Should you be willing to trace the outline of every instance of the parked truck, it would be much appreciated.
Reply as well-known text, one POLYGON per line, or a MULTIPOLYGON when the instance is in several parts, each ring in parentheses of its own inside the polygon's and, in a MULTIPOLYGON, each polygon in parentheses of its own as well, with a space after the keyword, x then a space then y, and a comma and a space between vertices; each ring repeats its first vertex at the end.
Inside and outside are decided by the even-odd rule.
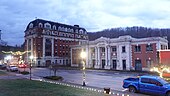
POLYGON ((163 96, 170 96, 170 83, 169 83, 162 78, 158 76, 153 76, 145 75, 143 76, 142 76, 134 78, 130 78, 124 79, 123 84, 123 88, 127 88, 130 90, 128 91, 134 93, 138 92, 150 94, 154 95, 163 96))

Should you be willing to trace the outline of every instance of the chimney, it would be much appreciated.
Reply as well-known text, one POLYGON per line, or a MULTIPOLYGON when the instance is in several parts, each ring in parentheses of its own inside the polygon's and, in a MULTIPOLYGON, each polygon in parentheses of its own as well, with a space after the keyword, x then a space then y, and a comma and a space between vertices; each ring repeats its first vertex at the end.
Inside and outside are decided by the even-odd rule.
POLYGON ((79 27, 79 25, 74 25, 75 27, 79 27))

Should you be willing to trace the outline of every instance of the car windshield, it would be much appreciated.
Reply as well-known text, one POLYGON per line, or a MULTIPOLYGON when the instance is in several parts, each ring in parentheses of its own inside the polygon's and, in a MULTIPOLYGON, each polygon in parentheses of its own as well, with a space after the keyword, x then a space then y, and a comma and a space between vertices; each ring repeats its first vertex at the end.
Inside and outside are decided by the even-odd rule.
POLYGON ((164 84, 168 84, 168 82, 162 78, 159 78, 159 80, 164 86, 164 84))

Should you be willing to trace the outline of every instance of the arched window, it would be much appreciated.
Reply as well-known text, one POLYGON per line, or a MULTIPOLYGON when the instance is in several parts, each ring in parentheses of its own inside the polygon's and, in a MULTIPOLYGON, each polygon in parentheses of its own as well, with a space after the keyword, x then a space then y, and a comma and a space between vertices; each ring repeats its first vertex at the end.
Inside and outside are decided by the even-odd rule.
POLYGON ((61 31, 64 31, 65 29, 63 26, 61 31))
POLYGON ((73 28, 72 30, 71 28, 71 32, 74 32, 73 28))
POLYGON ((43 24, 41 23, 40 22, 38 26, 41 28, 43 27, 43 24))
POLYGON ((87 31, 84 31, 85 34, 87 34, 87 31))
POLYGON ((65 32, 67 32, 67 28, 65 28, 65 32))
POLYGON ((83 30, 81 28, 79 31, 80 34, 83 34, 83 30))
POLYGON ((54 24, 53 26, 53 30, 56 30, 56 26, 54 24))
POLYGON ((29 28, 33 28, 33 24, 31 23, 30 22, 29 28))
POLYGON ((51 29, 51 24, 47 23, 44 24, 45 28, 50 29, 51 29))
POLYGON ((61 31, 61 26, 59 26, 58 29, 58 31, 61 31))
POLYGON ((69 29, 68 27, 67 32, 71 32, 70 27, 69 29))

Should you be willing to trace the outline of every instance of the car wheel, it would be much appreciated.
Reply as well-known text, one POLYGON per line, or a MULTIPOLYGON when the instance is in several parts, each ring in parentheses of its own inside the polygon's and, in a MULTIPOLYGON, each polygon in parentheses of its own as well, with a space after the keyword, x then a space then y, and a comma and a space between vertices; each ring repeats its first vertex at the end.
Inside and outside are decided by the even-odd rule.
POLYGON ((170 92, 168 92, 167 91, 166 96, 170 96, 170 92))
POLYGON ((137 90, 136 89, 134 86, 130 86, 129 88, 129 92, 134 93, 136 93, 137 90))

